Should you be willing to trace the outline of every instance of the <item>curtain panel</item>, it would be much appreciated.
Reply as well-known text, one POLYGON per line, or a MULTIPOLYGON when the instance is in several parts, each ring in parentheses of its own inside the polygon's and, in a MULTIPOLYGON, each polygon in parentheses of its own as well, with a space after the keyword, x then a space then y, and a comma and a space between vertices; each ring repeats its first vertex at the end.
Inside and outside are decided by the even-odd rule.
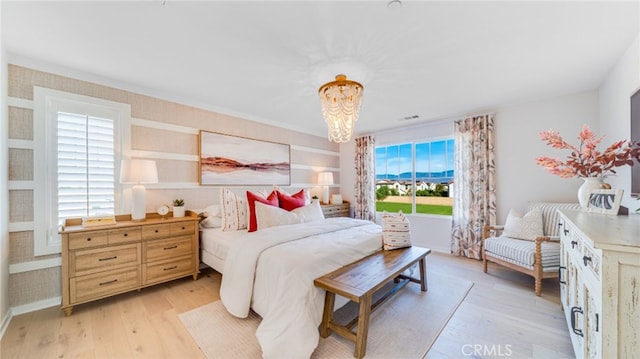
POLYGON ((493 113, 459 120, 455 122, 454 186, 455 190, 453 207, 451 249, 452 254, 481 260, 481 242, 483 225, 494 225, 496 220, 495 168, 494 139, 494 124, 493 113))
POLYGON ((375 138, 372 136, 364 136, 355 139, 355 191, 354 198, 355 196, 354 210, 355 218, 375 221, 376 210, 375 203, 375 138))

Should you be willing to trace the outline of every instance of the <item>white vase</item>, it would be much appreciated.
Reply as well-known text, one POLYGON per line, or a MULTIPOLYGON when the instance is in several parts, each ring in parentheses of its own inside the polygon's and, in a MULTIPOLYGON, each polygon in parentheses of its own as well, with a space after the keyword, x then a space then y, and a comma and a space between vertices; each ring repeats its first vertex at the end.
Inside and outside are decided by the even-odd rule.
POLYGON ((584 183, 579 187, 578 192, 578 199, 580 204, 582 208, 586 208, 588 203, 589 198, 592 191, 598 189, 602 189, 604 185, 603 181, 603 177, 582 177, 584 183))
POLYGON ((185 207, 183 206, 177 206, 179 207, 174 206, 173 209, 173 217, 177 218, 186 216, 185 215, 185 207))

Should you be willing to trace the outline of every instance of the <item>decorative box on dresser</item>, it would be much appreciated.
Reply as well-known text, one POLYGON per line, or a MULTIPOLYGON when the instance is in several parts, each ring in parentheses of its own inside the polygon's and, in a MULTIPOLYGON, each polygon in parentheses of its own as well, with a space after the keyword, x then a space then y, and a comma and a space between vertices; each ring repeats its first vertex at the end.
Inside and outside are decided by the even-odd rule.
POLYGON ((561 255, 560 280, 561 299, 576 358, 629 358, 638 357, 640 350, 640 216, 615 216, 567 210, 560 210, 561 255))
POLYGON ((131 221, 130 215, 116 216, 116 223, 111 225, 90 227, 84 227, 81 219, 68 219, 61 230, 62 244, 62 309, 66 315, 71 315, 74 306, 80 304, 191 275, 196 281, 199 271, 199 260, 198 217, 194 212, 188 212, 187 216, 180 218, 169 217, 164 219, 156 214, 148 214, 145 221, 131 221))
POLYGON ((325 218, 340 217, 350 217, 350 209, 349 202, 345 201, 340 204, 320 204, 325 218))

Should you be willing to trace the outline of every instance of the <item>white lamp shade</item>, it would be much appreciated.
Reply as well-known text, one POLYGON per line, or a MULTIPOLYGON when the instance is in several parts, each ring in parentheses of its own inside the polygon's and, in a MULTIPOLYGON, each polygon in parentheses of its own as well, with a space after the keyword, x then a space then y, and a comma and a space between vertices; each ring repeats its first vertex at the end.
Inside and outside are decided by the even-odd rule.
POLYGON ((143 184, 158 183, 158 176, 156 162, 152 160, 130 159, 121 161, 120 178, 120 183, 125 184, 143 184))
POLYGON ((318 184, 325 186, 334 184, 333 176, 333 172, 320 172, 318 175, 318 184))

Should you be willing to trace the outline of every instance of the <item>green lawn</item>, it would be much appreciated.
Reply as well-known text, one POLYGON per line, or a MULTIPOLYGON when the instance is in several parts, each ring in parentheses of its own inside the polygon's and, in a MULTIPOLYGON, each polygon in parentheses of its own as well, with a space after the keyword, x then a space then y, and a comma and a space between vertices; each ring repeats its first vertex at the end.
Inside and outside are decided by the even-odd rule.
MULTIPOLYGON (((416 212, 419 213, 441 215, 452 215, 452 206, 436 205, 416 204, 416 212)), ((401 209, 403 213, 411 213, 411 204, 405 203, 381 202, 376 202, 376 210, 380 212, 384 211, 391 212, 397 212, 401 209)))

